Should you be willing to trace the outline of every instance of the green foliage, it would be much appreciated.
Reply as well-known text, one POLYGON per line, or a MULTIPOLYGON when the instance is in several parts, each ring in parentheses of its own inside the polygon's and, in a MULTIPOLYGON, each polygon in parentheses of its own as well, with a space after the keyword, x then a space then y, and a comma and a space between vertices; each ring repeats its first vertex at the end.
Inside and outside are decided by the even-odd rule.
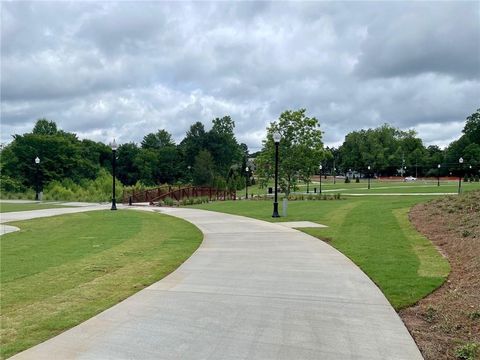
MULTIPOLYGON (((413 166, 419 163, 431 163, 430 154, 424 146, 421 139, 417 138, 415 131, 404 131, 394 128, 385 123, 383 126, 373 129, 354 131, 346 135, 345 140, 338 150, 339 166, 344 169, 364 169, 370 166, 379 172, 391 175, 396 175, 398 169, 403 163, 407 166, 413 166)), ((440 160, 438 153, 438 147, 430 148, 431 156, 436 165, 440 160)))
POLYGON ((479 347, 480 349, 480 344, 475 342, 471 342, 473 343, 467 343, 463 345, 456 348, 455 351, 455 355, 457 359, 468 360, 475 360, 478 352, 479 347))
POLYGON ((272 137, 274 132, 278 131, 282 134, 282 138, 279 144, 279 179, 280 185, 288 195, 296 182, 300 177, 304 179, 309 178, 315 171, 320 163, 327 155, 323 147, 322 136, 322 132, 319 127, 319 123, 317 119, 307 117, 305 108, 295 111, 288 110, 282 113, 277 121, 271 123, 267 130, 267 137, 263 142, 263 146, 262 151, 256 160, 257 172, 259 176, 268 180, 273 177, 274 173, 275 145, 272 137))
POLYGON ((5 175, 1 175, 0 178, 0 190, 2 194, 2 199, 4 193, 15 193, 24 192, 27 188, 18 180, 5 175))
MULTIPOLYGON (((112 175, 105 170, 101 170, 99 176, 94 180, 85 180, 78 184, 69 179, 66 179, 62 181, 53 181, 47 185, 44 191, 44 200, 51 200, 74 201, 97 202, 107 202, 111 200, 112 196, 112 175)), ((117 200, 121 198, 123 187, 121 183, 117 179, 116 186, 116 194, 117 200)))
POLYGON ((75 135, 58 130, 55 123, 42 118, 36 124, 32 133, 21 135, 14 135, 14 140, 2 150, 1 163, 2 175, 19 181, 26 187, 34 187, 38 181, 41 186, 52 181, 61 181, 68 178, 78 183, 84 179, 95 179, 102 167, 106 166, 109 150, 105 145, 87 140, 79 141, 75 135), (33 161, 37 156, 41 160, 38 165, 33 161))
POLYGON ((212 186, 215 172, 214 171, 215 166, 214 165, 213 158, 210 153, 206 150, 201 150, 195 158, 195 163, 193 169, 193 181, 195 185, 199 185, 212 186))

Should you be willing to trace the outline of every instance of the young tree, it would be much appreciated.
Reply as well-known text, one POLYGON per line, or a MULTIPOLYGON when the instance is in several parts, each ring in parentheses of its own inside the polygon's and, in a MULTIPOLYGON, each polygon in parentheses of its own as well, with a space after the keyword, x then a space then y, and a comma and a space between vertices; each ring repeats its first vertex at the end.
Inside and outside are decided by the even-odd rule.
POLYGON ((288 110, 282 113, 277 121, 271 123, 267 130, 267 137, 263 142, 263 147, 259 165, 262 167, 261 173, 270 175, 274 168, 275 147, 272 136, 275 131, 279 131, 283 135, 279 145, 279 179, 284 188, 285 193, 288 195, 299 176, 300 172, 303 172, 304 177, 312 175, 326 155, 323 148, 322 133, 320 129, 318 119, 307 117, 305 108, 295 111, 288 110))

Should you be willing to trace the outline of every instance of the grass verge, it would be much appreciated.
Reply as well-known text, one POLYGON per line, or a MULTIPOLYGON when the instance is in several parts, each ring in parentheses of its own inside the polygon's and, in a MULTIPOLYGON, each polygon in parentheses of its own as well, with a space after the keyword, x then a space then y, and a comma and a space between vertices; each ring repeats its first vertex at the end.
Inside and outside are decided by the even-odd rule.
POLYGON ((327 225, 329 228, 306 228, 301 230, 320 239, 328 240, 330 244, 354 261, 380 288, 391 303, 397 310, 413 304, 440 286, 446 278, 450 268, 448 263, 425 237, 419 234, 409 223, 407 213, 411 206, 426 199, 424 197, 391 197, 387 199, 380 197, 347 198, 343 200, 311 201, 291 201, 288 205, 288 216, 272 220, 272 203, 268 201, 236 201, 218 202, 196 206, 198 208, 247 216, 268 221, 296 221, 307 220, 327 225))
POLYGON ((38 203, 12 203, 0 202, 0 213, 35 210, 47 209, 58 208, 64 208, 67 206, 63 206, 60 204, 38 203))
POLYGON ((1 250, 1 357, 5 358, 39 343, 72 327, 119 302, 127 297, 169 274, 188 258, 198 247, 202 239, 202 234, 196 227, 182 220, 161 214, 125 210, 113 211, 96 211, 11 223, 22 230, 18 232, 4 235, 0 238, 1 250))

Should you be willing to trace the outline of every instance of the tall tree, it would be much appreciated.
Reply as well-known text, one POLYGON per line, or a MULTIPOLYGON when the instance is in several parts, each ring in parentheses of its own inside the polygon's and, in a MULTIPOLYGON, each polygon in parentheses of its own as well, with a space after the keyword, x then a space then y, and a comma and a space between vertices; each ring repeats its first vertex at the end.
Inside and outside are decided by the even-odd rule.
POLYGON ((213 158, 210 153, 206 150, 201 150, 197 156, 195 157, 195 161, 193 169, 193 181, 195 185, 212 186, 214 178, 214 163, 213 158))

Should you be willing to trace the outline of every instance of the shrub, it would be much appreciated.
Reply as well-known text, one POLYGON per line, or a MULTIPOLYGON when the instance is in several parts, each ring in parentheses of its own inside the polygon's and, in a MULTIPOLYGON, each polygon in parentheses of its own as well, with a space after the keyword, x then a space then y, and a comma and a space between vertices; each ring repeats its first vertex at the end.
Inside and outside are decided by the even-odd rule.
POLYGON ((166 197, 164 200, 165 207, 166 206, 173 206, 174 202, 173 199, 169 198, 171 197, 166 197))
POLYGON ((359 183, 360 181, 360 179, 358 175, 355 180, 356 183, 359 183))
POLYGON ((350 183, 350 180, 347 176, 345 179, 345 183, 350 183))
POLYGON ((3 175, 0 178, 0 191, 2 192, 2 196, 4 192, 9 193, 15 193, 24 192, 27 188, 21 184, 22 183, 17 180, 3 175))
POLYGON ((479 182, 480 180, 480 179, 479 175, 475 175, 475 180, 474 178, 475 182, 479 182))

